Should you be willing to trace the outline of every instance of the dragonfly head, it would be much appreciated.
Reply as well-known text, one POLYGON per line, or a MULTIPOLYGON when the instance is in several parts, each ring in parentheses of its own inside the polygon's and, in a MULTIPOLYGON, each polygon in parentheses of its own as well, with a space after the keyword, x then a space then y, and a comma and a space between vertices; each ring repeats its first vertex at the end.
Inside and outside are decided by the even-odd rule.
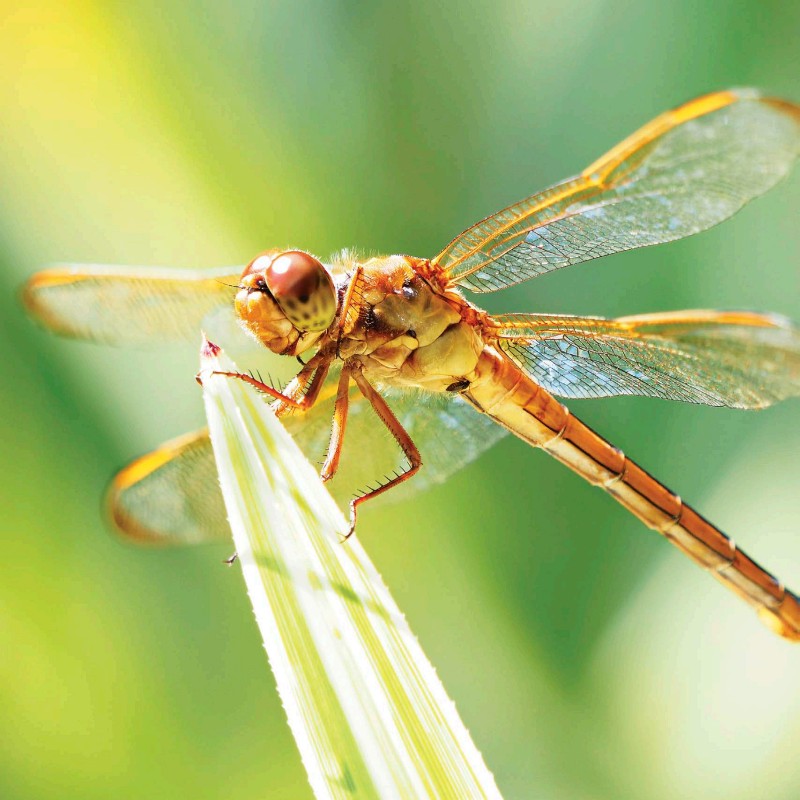
POLYGON ((247 329, 272 351, 281 354, 296 355, 309 348, 332 323, 337 310, 337 294, 332 277, 322 263, 310 254, 297 250, 284 251, 272 250, 261 254, 251 261, 243 273, 235 301, 236 313, 247 329))

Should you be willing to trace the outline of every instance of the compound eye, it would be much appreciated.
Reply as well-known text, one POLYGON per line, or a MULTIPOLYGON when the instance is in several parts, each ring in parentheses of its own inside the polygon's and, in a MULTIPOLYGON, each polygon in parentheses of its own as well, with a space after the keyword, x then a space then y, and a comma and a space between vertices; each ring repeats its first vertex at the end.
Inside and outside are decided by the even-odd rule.
POLYGON ((337 309, 337 297, 332 278, 321 262, 309 254, 302 251, 286 251, 275 256, 264 271, 264 276, 268 288, 284 315, 298 330, 311 332, 324 330, 329 327, 333 320, 337 309))

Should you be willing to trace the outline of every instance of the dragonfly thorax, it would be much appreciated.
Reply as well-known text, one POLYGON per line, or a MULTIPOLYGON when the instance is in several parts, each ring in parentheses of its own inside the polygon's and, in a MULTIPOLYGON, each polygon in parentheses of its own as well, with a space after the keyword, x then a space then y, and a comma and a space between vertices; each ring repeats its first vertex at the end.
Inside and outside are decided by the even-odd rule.
POLYGON ((339 345, 342 358, 355 357, 362 365, 365 373, 371 380, 402 387, 412 387, 435 391, 444 391, 454 384, 472 379, 483 344, 479 328, 465 321, 465 312, 472 307, 458 294, 435 290, 417 270, 417 259, 402 256, 371 260, 364 265, 363 286, 358 291, 361 307, 357 322, 339 345))

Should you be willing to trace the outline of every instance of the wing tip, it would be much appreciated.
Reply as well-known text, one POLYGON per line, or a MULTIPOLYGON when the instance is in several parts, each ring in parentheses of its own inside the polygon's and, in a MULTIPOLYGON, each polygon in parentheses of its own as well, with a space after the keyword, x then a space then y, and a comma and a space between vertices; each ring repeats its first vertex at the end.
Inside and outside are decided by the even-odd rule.
POLYGON ((113 479, 107 489, 103 501, 103 515, 109 527, 117 538, 128 543, 157 547, 162 547, 166 545, 164 538, 159 536, 157 532, 141 524, 132 516, 124 510, 120 502, 120 490, 113 479))
POLYGON ((127 510, 122 502, 122 497, 125 492, 151 475, 178 455, 187 447, 199 440, 208 437, 208 430, 204 428, 171 439, 155 449, 133 460, 114 475, 107 488, 103 500, 104 514, 114 532, 123 540, 151 546, 165 546, 171 543, 168 535, 155 530, 143 524, 127 510))
MULTIPOLYGON (((745 101, 756 101, 768 106, 781 113, 791 118, 800 126, 800 104, 784 98, 775 96, 767 95, 757 89, 744 87, 746 88, 734 88, 726 92, 734 98, 734 102, 745 101)), ((723 92, 716 94, 725 94, 723 92)))
POLYGON ((764 103, 790 117, 800 126, 800 105, 792 101, 776 97, 764 97, 761 98, 764 103))
POLYGON ((161 546, 165 544, 164 539, 155 531, 142 524, 124 508, 121 498, 125 490, 136 482, 127 479, 130 464, 117 473, 110 482, 104 494, 102 503, 103 515, 109 527, 118 538, 126 542, 140 545, 161 546))
POLYGON ((30 317, 47 329, 60 335, 80 338, 81 333, 58 314, 56 309, 48 299, 47 290, 56 287, 78 282, 84 278, 73 268, 55 265, 36 272, 27 279, 20 288, 18 294, 20 303, 30 317))

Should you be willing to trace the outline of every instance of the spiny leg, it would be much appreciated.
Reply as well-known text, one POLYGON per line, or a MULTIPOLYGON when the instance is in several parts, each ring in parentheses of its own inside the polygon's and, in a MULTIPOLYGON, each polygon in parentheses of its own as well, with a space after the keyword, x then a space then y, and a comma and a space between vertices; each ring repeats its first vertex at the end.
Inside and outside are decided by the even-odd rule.
POLYGON ((400 447, 409 463, 407 469, 395 475, 388 481, 353 499, 350 504, 350 527, 344 539, 348 538, 353 534, 356 524, 357 509, 362 503, 387 491, 411 478, 419 469, 422 463, 421 455, 413 441, 397 419, 382 396, 376 391, 366 379, 358 367, 351 371, 352 377, 362 394, 368 401, 378 416, 390 432, 400 447))
POLYGON ((261 392, 278 401, 274 412, 280 417, 291 410, 307 410, 314 405, 330 368, 331 355, 320 353, 308 362, 301 372, 293 380, 289 394, 282 393, 262 381, 244 373, 218 371, 213 374, 237 379, 249 384, 261 392))
POLYGON ((338 468, 347 421, 349 405, 349 391, 351 372, 346 364, 342 369, 339 380, 334 409, 329 447, 320 475, 322 481, 328 481, 335 475, 338 468))
MULTIPOLYGON (((318 352, 303 365, 303 369, 295 375, 283 389, 282 394, 296 401, 302 398, 307 392, 307 388, 318 368, 325 362, 331 363, 334 355, 329 348, 318 352)), ((297 409, 293 406, 276 400, 271 407, 278 417, 284 416, 297 409)), ((321 378, 316 390, 318 395, 323 382, 321 378)), ((327 368, 324 376, 327 377, 327 368)))
MULTIPOLYGON (((284 394, 250 375, 242 373, 226 372, 214 372, 217 374, 238 379, 253 386, 260 391, 276 399, 273 408, 277 416, 282 416, 292 410, 307 410, 314 405, 330 368, 331 356, 318 352, 295 377, 287 388, 290 393, 284 394)), ((235 552, 222 562, 231 567, 239 555, 235 552)))

